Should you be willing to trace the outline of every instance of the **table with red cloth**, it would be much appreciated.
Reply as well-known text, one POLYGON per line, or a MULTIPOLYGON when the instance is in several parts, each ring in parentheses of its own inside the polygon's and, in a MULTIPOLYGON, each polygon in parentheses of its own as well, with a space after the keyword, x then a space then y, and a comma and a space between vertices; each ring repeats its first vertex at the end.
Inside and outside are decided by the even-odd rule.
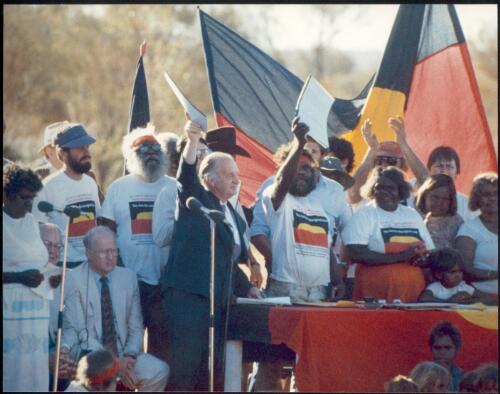
MULTIPOLYGON (((462 346, 456 360, 457 365, 466 371, 473 369, 486 362, 498 362, 498 309, 489 307, 485 310, 413 310, 305 307, 272 307, 264 305, 234 305, 230 317, 228 339, 244 341, 243 358, 259 360, 263 357, 252 357, 252 347, 258 344, 271 344, 284 346, 296 353, 295 379, 298 391, 333 392, 382 392, 386 381, 399 374, 408 375, 417 363, 432 359, 427 339, 433 326, 443 320, 448 320, 458 327, 462 334, 462 346)), ((269 351, 269 355, 283 353, 283 349, 271 345, 276 351, 269 351)))

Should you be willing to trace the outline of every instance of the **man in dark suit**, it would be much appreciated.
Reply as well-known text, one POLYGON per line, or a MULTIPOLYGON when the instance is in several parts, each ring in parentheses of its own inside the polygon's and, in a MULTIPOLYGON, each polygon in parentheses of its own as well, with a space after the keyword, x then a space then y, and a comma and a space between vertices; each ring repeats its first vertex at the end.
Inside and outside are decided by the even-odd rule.
POLYGON ((248 260, 247 246, 243 235, 245 230, 243 219, 238 215, 228 201, 236 192, 239 184, 238 170, 233 158, 227 154, 219 152, 211 153, 202 160, 199 171, 199 180, 196 172, 197 150, 202 128, 189 120, 184 129, 189 140, 182 154, 178 176, 178 212, 173 232, 172 246, 163 281, 163 292, 167 313, 167 328, 169 336, 168 359, 171 370, 171 378, 168 389, 178 391, 208 390, 208 350, 210 253, 210 228, 208 220, 199 213, 188 210, 185 203, 189 196, 196 197, 205 207, 225 212, 226 220, 222 223, 216 223, 215 256, 215 372, 214 387, 216 391, 223 390, 223 359, 227 314, 232 295, 261 298, 260 290, 252 286, 237 264, 248 260))

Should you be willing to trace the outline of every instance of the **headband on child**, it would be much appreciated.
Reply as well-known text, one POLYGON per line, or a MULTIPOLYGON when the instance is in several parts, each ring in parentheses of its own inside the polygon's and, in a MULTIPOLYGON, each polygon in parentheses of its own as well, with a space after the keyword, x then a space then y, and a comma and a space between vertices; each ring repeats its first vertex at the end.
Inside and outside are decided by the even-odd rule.
POLYGON ((101 384, 113 377, 114 377, 119 370, 119 363, 117 359, 113 357, 113 362, 110 368, 109 368, 102 373, 98 375, 93 377, 89 377, 90 382, 94 385, 95 384, 101 384))

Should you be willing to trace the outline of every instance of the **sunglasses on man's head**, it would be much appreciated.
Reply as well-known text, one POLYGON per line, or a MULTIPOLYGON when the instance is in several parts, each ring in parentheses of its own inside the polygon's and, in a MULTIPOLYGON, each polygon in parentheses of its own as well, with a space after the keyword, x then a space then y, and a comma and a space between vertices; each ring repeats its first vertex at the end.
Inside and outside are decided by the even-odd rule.
POLYGON ((141 144, 135 151, 140 153, 153 152, 157 152, 161 151, 161 147, 160 144, 141 144))
POLYGON ((396 166, 398 163, 398 158, 394 157, 382 156, 378 156, 375 160, 375 165, 384 165, 384 164, 392 166, 396 166))

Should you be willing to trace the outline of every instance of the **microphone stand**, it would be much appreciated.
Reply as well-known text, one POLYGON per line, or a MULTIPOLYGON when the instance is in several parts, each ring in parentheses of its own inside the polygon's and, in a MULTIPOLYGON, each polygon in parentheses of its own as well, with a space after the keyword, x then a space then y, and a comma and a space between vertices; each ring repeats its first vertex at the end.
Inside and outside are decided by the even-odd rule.
POLYGON ((68 243, 69 225, 71 217, 68 217, 68 221, 66 227, 64 246, 64 252, 62 270, 60 303, 59 308, 58 317, 57 336, 56 355, 53 388, 53 392, 57 392, 59 373, 60 356, 62 335, 63 316, 64 302, 64 298, 65 282, 67 267, 67 253, 68 243))
POLYGON ((214 288, 215 266, 215 221, 208 215, 205 216, 210 220, 211 243, 211 253, 210 276, 209 289, 210 305, 209 328, 209 350, 208 354, 209 360, 208 359, 209 377, 209 391, 212 392, 214 391, 214 379, 215 359, 214 355, 215 321, 215 315, 214 311, 215 301, 214 288))

